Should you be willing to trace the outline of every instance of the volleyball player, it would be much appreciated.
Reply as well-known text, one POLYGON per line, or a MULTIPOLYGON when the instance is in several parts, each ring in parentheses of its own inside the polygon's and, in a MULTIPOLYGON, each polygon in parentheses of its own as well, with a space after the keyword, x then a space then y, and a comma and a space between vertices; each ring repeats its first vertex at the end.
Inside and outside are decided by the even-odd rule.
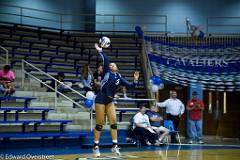
POLYGON ((120 86, 125 86, 128 88, 132 88, 136 86, 138 82, 139 76, 139 72, 135 72, 134 75, 134 82, 130 83, 124 79, 118 71, 118 66, 114 63, 109 63, 109 60, 106 54, 104 53, 102 48, 97 44, 94 45, 96 49, 100 55, 103 61, 104 69, 103 67, 104 76, 103 80, 101 82, 101 88, 96 97, 95 101, 96 121, 96 125, 94 131, 94 142, 93 151, 94 157, 100 157, 99 145, 100 133, 103 127, 104 121, 104 116, 106 111, 106 113, 109 121, 111 134, 113 145, 111 150, 115 155, 120 156, 120 153, 118 145, 117 136, 117 127, 116 112, 115 107, 113 101, 114 96, 120 86))

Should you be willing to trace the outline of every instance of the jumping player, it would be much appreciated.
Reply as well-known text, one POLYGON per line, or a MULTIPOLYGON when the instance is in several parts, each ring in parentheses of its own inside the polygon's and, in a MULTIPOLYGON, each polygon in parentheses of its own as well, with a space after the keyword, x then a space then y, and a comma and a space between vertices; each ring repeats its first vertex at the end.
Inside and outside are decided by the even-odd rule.
POLYGON ((134 82, 130 83, 123 78, 119 72, 118 74, 118 68, 116 64, 114 63, 109 63, 109 60, 107 56, 103 51, 101 47, 100 48, 98 44, 95 44, 95 47, 98 52, 102 58, 103 60, 104 66, 103 71, 104 77, 102 81, 101 82, 101 88, 96 97, 95 101, 96 121, 96 125, 94 131, 94 142, 93 151, 94 157, 100 157, 99 145, 100 133, 103 127, 104 121, 104 116, 106 111, 106 113, 109 121, 111 134, 113 145, 111 150, 115 155, 120 156, 120 155, 117 138, 117 129, 116 112, 115 107, 113 101, 114 96, 120 86, 125 86, 129 88, 132 88, 136 86, 138 82, 139 76, 139 72, 135 72, 134 75, 134 82))

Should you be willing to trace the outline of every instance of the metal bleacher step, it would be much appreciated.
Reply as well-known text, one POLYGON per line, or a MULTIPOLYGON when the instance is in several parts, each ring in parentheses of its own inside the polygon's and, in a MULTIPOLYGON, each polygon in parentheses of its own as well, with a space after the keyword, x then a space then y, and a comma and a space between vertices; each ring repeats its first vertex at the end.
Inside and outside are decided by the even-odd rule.
MULTIPOLYGON (((31 111, 26 112, 20 112, 19 115, 19 119, 22 120, 34 120, 41 119, 42 115, 42 112, 36 111, 31 111)), ((15 111, 10 111, 12 112, 8 112, 7 115, 7 119, 10 120, 14 120, 15 118, 15 111)), ((4 118, 3 113, 1 110, 0 115, 0 119, 2 120, 4 118)))
POLYGON ((53 113, 49 112, 47 118, 48 119, 54 120, 55 119, 71 120, 80 120, 78 121, 84 120, 82 121, 86 120, 89 120, 90 118, 90 114, 87 112, 83 112, 67 113, 53 113))
MULTIPOLYGON (((37 106, 44 107, 48 107, 53 108, 54 104, 54 102, 31 102, 30 107, 39 107, 37 106)), ((61 101, 63 102, 58 102, 57 105, 57 107, 67 107, 65 106, 73 107, 73 103, 72 102, 64 101, 65 102, 61 101)))
MULTIPOLYGON (((89 130, 87 131, 91 130, 90 121, 91 120, 87 121, 84 123, 77 124, 75 123, 74 125, 74 122, 70 124, 67 124, 65 129, 68 130, 89 130)), ((128 122, 123 122, 125 123, 118 123, 118 129, 125 130, 128 128, 129 124, 128 122)), ((102 127, 106 130, 110 130, 109 125, 105 125, 102 127)), ((92 127, 94 128, 95 126, 95 122, 94 122, 92 127)))
MULTIPOLYGON (((13 125, 6 124, 2 125, 4 124, 0 124, 0 133, 8 131, 6 132, 20 132, 21 134, 22 130, 22 125, 20 124, 11 124, 13 125)), ((40 124, 38 127, 38 131, 59 131, 59 125, 55 124, 40 124)), ((34 128, 33 124, 29 124, 26 128, 26 132, 33 132, 34 130, 34 128)))
POLYGON ((16 90, 15 95, 27 96, 36 97, 43 97, 41 96, 50 97, 54 97, 55 96, 54 92, 50 92, 42 91, 44 92, 38 91, 17 91, 16 90))
POLYGON ((55 109, 56 113, 67 113, 65 114, 70 113, 77 113, 81 110, 78 108, 74 108, 67 106, 68 107, 64 106, 66 107, 63 106, 62 107, 58 107, 55 109))

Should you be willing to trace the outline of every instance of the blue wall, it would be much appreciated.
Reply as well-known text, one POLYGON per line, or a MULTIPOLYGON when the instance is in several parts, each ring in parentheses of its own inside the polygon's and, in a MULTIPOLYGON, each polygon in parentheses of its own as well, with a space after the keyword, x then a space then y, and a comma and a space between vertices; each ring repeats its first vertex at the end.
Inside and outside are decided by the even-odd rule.
MULTIPOLYGON (((240 16, 240 0, 96 0, 96 13, 115 14, 137 14, 141 13, 148 14, 160 14, 167 15, 168 19, 168 30, 175 32, 186 32, 185 21, 185 17, 190 17, 193 23, 198 25, 199 24, 203 25, 206 29, 206 18, 209 16, 240 16)), ((139 19, 144 19, 144 17, 140 17, 139 19)), ((240 24, 240 20, 238 20, 238 24, 240 24)), ((151 28, 150 26, 147 27, 151 28)))
POLYGON ((83 0, 72 0, 68 1, 64 0, 1 0, 1 3, 7 4, 18 5, 16 6, 27 7, 36 9, 47 10, 57 12, 63 12, 80 11, 78 10, 82 11, 83 9, 83 5, 82 7, 83 0))
MULTIPOLYGON (((68 0, 70 1, 64 0, 1 0, 1 3, 4 4, 14 5, 24 7, 43 10, 56 12, 63 13, 86 13, 85 5, 84 0, 68 0)), ((83 22, 85 21, 85 17, 73 16, 65 16, 64 15, 63 20, 68 21, 74 21, 76 24, 67 23, 62 26, 68 29, 74 29, 80 26, 80 29, 84 29, 84 24, 79 23, 79 22, 83 22)), ((23 23, 28 24, 43 26, 59 28, 60 27, 59 23, 55 22, 47 22, 43 20, 36 20, 29 18, 23 18, 23 23)), ((26 15, 33 16, 37 16, 42 18, 46 18, 56 20, 60 20, 60 16, 52 14, 35 11, 25 10, 23 10, 23 14, 26 15)), ((1 20, 6 20, 18 23, 20 22, 20 18, 15 16, 0 16, 1 20)), ((1 10, 10 13, 20 13, 20 9, 14 9, 10 7, 2 7, 1 10)))
MULTIPOLYGON (((73 12, 77 13, 118 14, 150 14, 167 15, 168 21, 168 31, 177 32, 186 32, 185 21, 185 17, 190 17, 193 24, 201 25, 206 28, 206 18, 210 16, 240 16, 240 0, 1 0, 1 3, 10 4, 38 9, 46 10, 64 13, 69 13, 73 12)), ((149 30, 164 30, 164 25, 151 25, 139 23, 139 22, 143 22, 147 23, 152 22, 164 22, 164 19, 159 17, 129 16, 116 16, 114 21, 123 22, 128 22, 133 20, 134 24, 116 24, 114 27, 111 23, 107 24, 100 24, 103 22, 113 22, 113 16, 104 16, 90 17, 69 16, 65 16, 63 20, 68 20, 73 21, 78 24, 65 24, 64 27, 70 29, 75 29, 80 25, 82 29, 87 28, 83 21, 95 21, 99 22, 97 25, 97 29, 104 29, 108 30, 115 27, 115 30, 134 30, 134 25, 139 25, 143 26, 149 30)), ((59 27, 59 24, 54 22, 48 23, 41 20, 31 20, 25 17, 24 22, 37 25, 42 25, 54 27, 59 27)), ((240 24, 240 19, 236 20, 222 20, 217 23, 240 24)), ((44 18, 59 19, 59 16, 48 14, 40 14, 44 18)), ((15 22, 19 22, 19 18, 9 16, 5 17, 0 15, 0 19, 10 19, 15 22)), ((229 30, 225 28, 220 29, 210 28, 210 31, 222 32, 221 31, 225 32, 229 30)), ((23 13, 30 15, 36 15, 40 12, 25 12, 23 13)), ((228 32, 240 32, 238 28, 233 28, 228 32)), ((87 25, 88 28, 94 29, 96 27, 92 25, 87 25)), ((11 12, 13 10, 7 7, 7 10, 11 12)), ((1 7, 0 11, 4 11, 1 7)))

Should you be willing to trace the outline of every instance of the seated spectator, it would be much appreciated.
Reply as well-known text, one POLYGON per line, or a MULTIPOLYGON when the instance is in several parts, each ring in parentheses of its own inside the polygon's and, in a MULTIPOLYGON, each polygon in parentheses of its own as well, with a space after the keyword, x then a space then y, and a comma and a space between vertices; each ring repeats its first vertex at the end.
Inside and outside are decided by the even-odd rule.
POLYGON ((157 134, 158 132, 159 138, 159 142, 162 143, 162 142, 165 137, 169 132, 169 130, 161 125, 161 121, 163 121, 163 119, 158 112, 158 107, 154 106, 151 106, 150 109, 151 110, 146 113, 148 115, 150 122, 151 125, 153 129, 157 134), (162 135, 161 133, 162 131, 162 135))
POLYGON ((84 89, 86 92, 94 90, 93 89, 93 82, 94 80, 93 75, 90 68, 89 64, 85 64, 83 67, 82 73, 81 77, 84 88, 84 89))
POLYGON ((152 144, 157 145, 159 145, 158 137, 157 133, 153 130, 150 124, 148 116, 145 114, 145 110, 146 110, 144 106, 141 106, 139 112, 134 116, 133 121, 134 121, 133 128, 134 133, 139 137, 142 144, 144 145, 148 145, 148 146, 152 144))
MULTIPOLYGON (((121 86, 123 87, 120 87, 118 91, 120 92, 120 90, 122 90, 123 96, 123 98, 128 99, 130 98, 128 97, 127 96, 127 88, 125 86, 121 86)), ((119 97, 118 93, 113 96, 116 98, 120 98, 120 95, 119 97)))
MULTIPOLYGON (((57 90, 62 93, 68 92, 68 90, 69 92, 68 87, 71 87, 71 84, 64 84, 66 85, 61 84, 58 82, 56 82, 57 86, 57 90)), ((56 76, 54 76, 54 78, 61 82, 64 82, 65 76, 66 75, 62 72, 58 72, 56 76)), ((52 80, 52 82, 50 84, 51 87, 55 89, 55 80, 52 80)), ((50 89, 48 89, 48 91, 53 91, 50 89)))
POLYGON ((95 72, 93 76, 94 76, 94 90, 96 94, 97 94, 101 87, 101 82, 104 77, 102 76, 104 76, 103 73, 103 66, 100 65, 95 72))
POLYGON ((15 92, 16 88, 15 90, 15 84, 14 82, 15 78, 15 74, 11 69, 9 65, 5 65, 1 71, 0 69, 0 93, 4 95, 5 96, 11 95, 15 92))

